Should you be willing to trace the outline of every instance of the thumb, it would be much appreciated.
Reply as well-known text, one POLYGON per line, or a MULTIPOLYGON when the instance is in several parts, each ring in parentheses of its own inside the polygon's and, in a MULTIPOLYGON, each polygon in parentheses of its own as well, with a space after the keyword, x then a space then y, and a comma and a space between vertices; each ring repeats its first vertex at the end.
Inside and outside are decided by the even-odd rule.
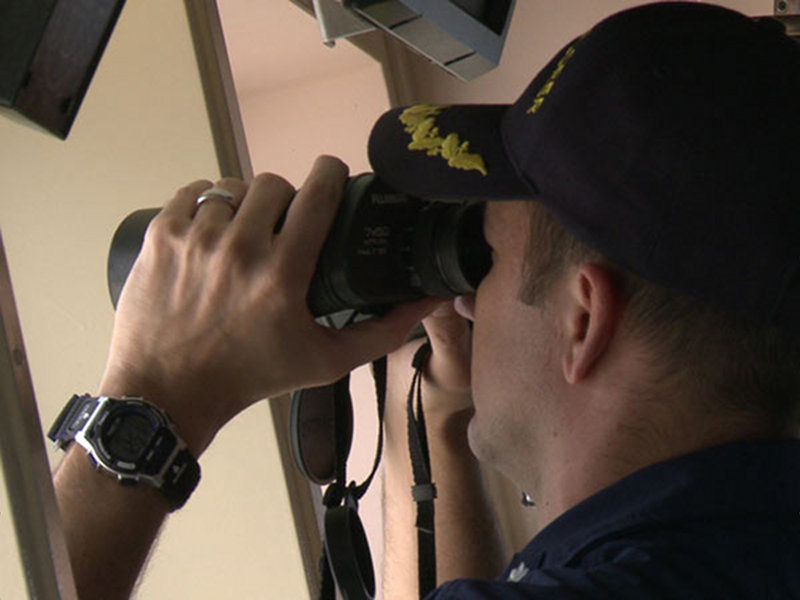
POLYGON ((382 317, 361 322, 340 331, 336 332, 337 345, 341 350, 343 356, 347 356, 353 366, 360 365, 393 352, 403 344, 411 330, 427 315, 431 313, 443 301, 439 298, 427 297, 420 300, 402 304, 394 308, 388 313, 382 317))
POLYGON ((471 332, 467 321, 456 312, 452 300, 440 305, 423 320, 423 325, 430 340, 434 354, 455 360, 464 360, 468 362, 471 352, 471 332))
POLYGON ((438 388, 449 391, 465 392, 469 389, 471 380, 470 370, 472 337, 468 322, 455 311, 452 300, 440 306, 422 321, 430 340, 433 352, 428 371, 428 376, 431 383, 438 388))

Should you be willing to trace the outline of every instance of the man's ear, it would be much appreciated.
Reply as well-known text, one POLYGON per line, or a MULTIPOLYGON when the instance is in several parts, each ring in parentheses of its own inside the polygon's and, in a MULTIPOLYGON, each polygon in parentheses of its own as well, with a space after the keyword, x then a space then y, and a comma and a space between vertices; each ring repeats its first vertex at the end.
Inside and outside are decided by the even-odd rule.
POLYGON ((608 269, 594 263, 584 263, 570 277, 567 302, 563 308, 565 320, 565 349, 562 361, 563 374, 567 382, 573 384, 585 379, 597 365, 609 347, 615 333, 622 310, 618 289, 612 274, 608 269))

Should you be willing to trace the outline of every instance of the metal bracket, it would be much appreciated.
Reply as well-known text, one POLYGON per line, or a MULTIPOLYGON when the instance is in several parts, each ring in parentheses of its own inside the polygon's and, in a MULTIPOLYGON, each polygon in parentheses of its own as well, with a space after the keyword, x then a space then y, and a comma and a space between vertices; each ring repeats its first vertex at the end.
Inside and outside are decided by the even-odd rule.
POLYGON ((783 23, 786 28, 786 34, 800 43, 800 0, 775 0, 774 5, 774 18, 783 23))
POLYGON ((800 15, 800 0, 775 0, 774 5, 774 12, 776 16, 789 15, 800 15))
POLYGON ((373 25, 335 0, 313 0, 313 6, 324 44, 329 47, 333 47, 336 40, 375 30, 373 25))

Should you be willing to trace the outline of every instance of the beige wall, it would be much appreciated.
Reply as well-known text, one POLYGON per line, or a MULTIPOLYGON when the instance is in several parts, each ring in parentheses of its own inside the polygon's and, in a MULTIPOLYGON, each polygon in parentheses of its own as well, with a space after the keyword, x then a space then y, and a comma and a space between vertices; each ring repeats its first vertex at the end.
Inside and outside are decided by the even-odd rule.
MULTIPOLYGON (((379 63, 362 54, 363 63, 359 68, 332 74, 324 78, 300 81, 290 86, 240 94, 240 105, 254 171, 273 171, 287 177, 296 187, 300 187, 315 157, 320 154, 331 154, 339 157, 348 164, 352 175, 369 170, 365 143, 373 121, 389 106, 379 63)), ((359 52, 350 46, 330 50, 319 44, 322 57, 335 65, 340 50, 359 52)), ((311 22, 312 34, 316 34, 313 19, 296 9, 299 18, 311 22)))
MULTIPOLYGON (((0 117, 0 169, 3 191, 0 195, 0 217, 41 414, 46 429, 71 393, 94 390, 103 369, 113 316, 105 283, 106 257, 111 236, 119 220, 135 208, 161 205, 182 183, 202 177, 216 178, 218 171, 182 1, 128 1, 68 141, 64 142, 0 117)), ((139 598, 302 598, 308 595, 267 405, 260 405, 243 415, 225 431, 202 460, 204 481, 187 507, 169 520, 140 591, 139 598)), ((3 492, 0 503, 0 599, 25 598, 3 492)))

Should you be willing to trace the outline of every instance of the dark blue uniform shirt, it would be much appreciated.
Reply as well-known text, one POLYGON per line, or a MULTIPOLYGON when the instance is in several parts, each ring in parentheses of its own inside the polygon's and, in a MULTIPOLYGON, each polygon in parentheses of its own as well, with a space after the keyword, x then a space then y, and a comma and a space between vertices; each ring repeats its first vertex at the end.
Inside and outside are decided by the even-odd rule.
POLYGON ((512 561, 503 576, 497 581, 459 580, 445 584, 430 596, 430 600, 464 599, 542 600, 631 599, 800 599, 800 441, 770 443, 734 443, 698 452, 645 468, 604 489, 562 515, 539 533, 512 561))

